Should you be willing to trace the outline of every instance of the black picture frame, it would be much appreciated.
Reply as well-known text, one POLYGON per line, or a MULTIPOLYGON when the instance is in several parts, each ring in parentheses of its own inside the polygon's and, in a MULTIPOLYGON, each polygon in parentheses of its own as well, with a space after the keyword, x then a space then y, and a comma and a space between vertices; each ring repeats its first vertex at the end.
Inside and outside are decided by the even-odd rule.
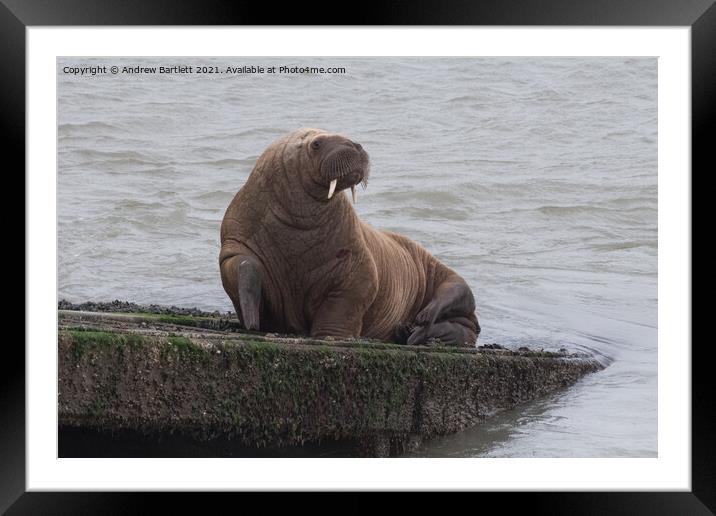
MULTIPOLYGON (((0 103, 5 147, 3 152, 6 176, 25 177, 25 30, 27 26, 142 25, 449 25, 691 26, 692 121, 692 179, 699 168, 702 176, 715 170, 710 150, 716 112, 716 7, 713 0, 581 0, 451 0, 383 3, 355 3, 338 7, 336 2, 286 3, 279 8, 266 2, 191 0, 126 1, 98 0, 0 0, 0 51, 2 55, 2 85, 0 103)), ((704 341, 692 346, 692 488, 690 492, 489 493, 479 494, 510 508, 515 503, 528 506, 530 513, 569 514, 713 514, 716 508, 716 457, 715 450, 716 418, 713 408, 714 378, 707 355, 710 342, 704 341)), ((186 509, 186 496, 152 495, 145 493, 27 493, 25 485, 25 350, 7 340, 0 364, 0 510, 12 514, 106 514, 146 512, 148 502, 159 502, 166 512, 177 502, 186 509)), ((341 502, 343 511, 373 507, 372 495, 359 498, 354 493, 351 503, 341 502)), ((406 505, 424 506, 423 496, 413 495, 406 505)), ((205 511, 208 494, 203 494, 201 503, 205 511)), ((453 498, 450 505, 460 504, 460 500, 453 498)))

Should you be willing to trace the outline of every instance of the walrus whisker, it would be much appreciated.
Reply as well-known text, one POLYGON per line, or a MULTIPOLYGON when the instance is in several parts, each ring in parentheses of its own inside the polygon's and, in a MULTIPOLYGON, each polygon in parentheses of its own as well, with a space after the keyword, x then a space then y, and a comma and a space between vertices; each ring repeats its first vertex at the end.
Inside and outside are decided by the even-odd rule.
POLYGON ((339 155, 332 160, 326 164, 326 175, 331 178, 342 178, 350 172, 351 168, 351 163, 343 156, 339 155))
POLYGON ((351 167, 351 165, 350 160, 346 159, 345 157, 341 156, 339 163, 339 167, 340 173, 339 177, 343 177, 350 171, 351 167))

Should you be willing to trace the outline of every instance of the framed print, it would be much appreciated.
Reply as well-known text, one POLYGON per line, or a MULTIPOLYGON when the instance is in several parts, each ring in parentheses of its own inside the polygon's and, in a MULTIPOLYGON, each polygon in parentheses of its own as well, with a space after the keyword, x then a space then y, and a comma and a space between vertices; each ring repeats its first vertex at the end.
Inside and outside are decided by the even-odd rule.
MULTIPOLYGON (((707 162, 705 133, 713 114, 715 8, 708 1, 643 8, 635 3, 525 6, 449 5, 360 11, 360 25, 349 25, 290 6, 273 14, 254 6, 150 5, 138 11, 111 4, 68 2, 67 7, 4 1, 2 12, 5 69, 3 110, 10 146, 26 173, 26 350, 4 363, 3 507, 17 514, 60 507, 70 513, 89 499, 60 491, 529 491, 528 502, 545 512, 634 511, 707 514, 714 509, 711 383, 702 349, 691 342, 691 169, 707 162)), ((141 503, 137 493, 96 498, 97 506, 141 503)))

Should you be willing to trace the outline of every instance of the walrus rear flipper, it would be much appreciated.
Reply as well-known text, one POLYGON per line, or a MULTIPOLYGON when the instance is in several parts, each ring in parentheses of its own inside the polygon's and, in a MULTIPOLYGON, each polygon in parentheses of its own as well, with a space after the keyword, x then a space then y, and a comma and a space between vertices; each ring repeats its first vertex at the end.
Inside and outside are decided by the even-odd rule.
POLYGON ((471 317, 457 317, 437 322, 429 326, 416 326, 407 341, 407 345, 422 345, 427 344, 431 340, 440 341, 442 345, 465 347, 475 345, 480 328, 476 318, 473 314, 471 317))
POLYGON ((238 295, 244 327, 248 330, 260 330, 260 308, 262 284, 260 271, 258 266, 252 257, 242 257, 238 262, 237 268, 238 284, 238 295))
POLYGON ((431 339, 440 340, 444 345, 463 346, 475 345, 480 329, 475 313, 475 301, 471 290, 464 280, 455 273, 440 284, 436 289, 432 298, 415 318, 413 330, 407 340, 407 344, 414 345, 425 344, 431 339))

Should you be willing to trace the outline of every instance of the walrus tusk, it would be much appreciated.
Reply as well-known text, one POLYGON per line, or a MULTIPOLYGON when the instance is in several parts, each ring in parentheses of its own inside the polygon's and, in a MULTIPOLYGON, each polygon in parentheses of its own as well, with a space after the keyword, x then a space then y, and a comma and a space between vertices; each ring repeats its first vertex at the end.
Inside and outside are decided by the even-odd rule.
POLYGON ((351 191, 353 203, 356 204, 357 200, 357 191, 355 185, 351 186, 351 191))
POLYGON ((333 195, 336 187, 337 181, 337 179, 335 179, 331 181, 328 194, 328 199, 330 199, 333 195))

